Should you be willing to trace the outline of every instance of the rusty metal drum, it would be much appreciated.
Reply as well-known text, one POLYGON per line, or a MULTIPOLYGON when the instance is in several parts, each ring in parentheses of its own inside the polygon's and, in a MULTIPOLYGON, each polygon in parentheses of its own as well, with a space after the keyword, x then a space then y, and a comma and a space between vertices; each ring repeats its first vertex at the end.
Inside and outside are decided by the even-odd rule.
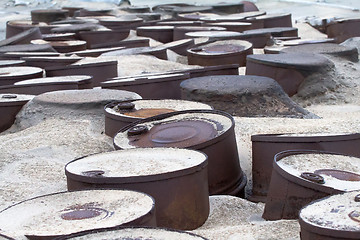
POLYGON ((306 77, 315 72, 327 71, 334 64, 327 58, 320 55, 308 53, 285 53, 283 54, 265 54, 251 55, 247 56, 246 71, 246 75, 255 75, 269 77, 275 79, 290 97, 297 93, 299 87, 306 77))
POLYGON ((251 200, 265 202, 270 182, 272 171, 273 159, 276 154, 286 150, 303 149, 319 150, 336 152, 353 156, 360 157, 360 149, 357 147, 360 143, 360 134, 358 133, 339 134, 333 133, 309 133, 297 134, 259 134, 251 136, 252 146, 252 176, 253 184, 251 200))
POLYGON ((28 95, 8 94, 0 94, 0 109, 1 113, 0 118, 0 132, 2 132, 11 127, 15 120, 17 114, 26 103, 31 100, 34 96, 32 95, 28 95))
POLYGON ((344 19, 340 19, 328 24, 326 27, 326 34, 327 34, 329 38, 335 38, 335 39, 337 43, 341 43, 350 38, 360 36, 359 25, 360 27, 360 18, 346 18, 344 19))
POLYGON ((48 68, 59 66, 65 66, 70 65, 82 59, 82 57, 70 56, 72 57, 62 57, 58 56, 54 57, 50 56, 49 57, 43 56, 32 56, 30 57, 21 57, 21 59, 25 61, 27 66, 38 67, 46 70, 48 68))
POLYGON ((173 41, 173 34, 174 26, 168 26, 164 25, 158 26, 160 25, 157 25, 153 26, 143 26, 137 27, 136 32, 137 35, 140 36, 144 37, 148 37, 157 41, 164 43, 168 43, 173 41))
POLYGON ((269 14, 256 17, 256 19, 265 21, 264 22, 264 28, 283 27, 292 27, 292 17, 290 13, 285 13, 281 14, 269 14))
POLYGON ((86 191, 62 192, 40 196, 20 202, 5 209, 0 212, 0 225, 2 230, 15 235, 19 239, 26 237, 30 239, 53 239, 57 237, 62 237, 77 233, 86 233, 90 231, 102 229, 115 229, 121 226, 147 226, 156 227, 155 204, 154 199, 145 193, 127 190, 84 190, 86 191))
POLYGON ((127 29, 121 29, 119 30, 108 30, 88 31, 81 31, 78 33, 80 38, 85 41, 87 42, 87 48, 93 48, 93 45, 99 44, 107 42, 117 42, 122 40, 128 37, 131 30, 127 29))
POLYGON ((340 194, 321 199, 313 202, 301 209, 299 216, 299 221, 301 229, 300 235, 302 240, 310 240, 314 239, 323 240, 337 240, 341 239, 343 240, 360 239, 359 219, 360 195, 360 191, 356 191, 348 193, 340 194))
POLYGON ((101 82, 105 81, 109 78, 117 77, 117 61, 102 61, 100 62, 79 63, 65 66, 55 67, 50 67, 46 69, 46 75, 50 77, 60 76, 75 75, 89 75, 93 76, 93 87, 100 86, 101 82))
POLYGON ((356 157, 329 152, 310 150, 288 150, 275 155, 273 165, 273 170, 272 174, 264 211, 263 218, 267 220, 294 219, 298 218, 300 209, 315 200, 331 195, 358 190, 360 190, 360 159, 356 157))
POLYGON ((207 157, 205 154, 192 150, 169 148, 137 148, 92 155, 78 159, 67 164, 65 168, 68 190, 70 191, 88 189, 126 189, 144 192, 154 197, 156 204, 156 213, 158 226, 185 230, 190 230, 200 227, 206 220, 209 213, 209 198, 207 178, 207 157))
POLYGON ((149 147, 173 147, 193 149, 202 151, 208 156, 209 162, 208 173, 209 183, 209 193, 212 195, 223 194, 239 196, 244 196, 244 188, 246 184, 246 177, 242 171, 240 165, 234 130, 235 125, 234 120, 230 115, 224 112, 212 110, 187 110, 164 114, 140 120, 125 127, 114 137, 114 145, 116 149, 123 149, 149 147))
POLYGON ((68 16, 69 18, 69 11, 64 9, 37 9, 31 11, 31 20, 34 22, 44 22, 48 23, 66 19, 68 16))
POLYGON ((212 107, 206 104, 197 102, 183 100, 166 99, 162 100, 139 100, 127 102, 115 102, 108 104, 104 107, 105 119, 105 134, 111 137, 114 137, 120 129, 131 123, 144 118, 151 117, 161 114, 178 111, 193 109, 212 109, 212 107))
POLYGON ((39 78, 43 77, 43 69, 36 67, 20 66, 16 66, 14 67, 6 67, 0 68, 0 86, 5 85, 10 85, 15 83, 16 82, 23 80, 35 78, 39 78))
POLYGON ((115 89, 131 91, 137 93, 145 99, 181 99, 180 83, 184 80, 189 78, 189 73, 170 73, 168 74, 158 74, 150 75, 139 77, 121 77, 109 80, 101 83, 101 88, 111 89, 115 89))

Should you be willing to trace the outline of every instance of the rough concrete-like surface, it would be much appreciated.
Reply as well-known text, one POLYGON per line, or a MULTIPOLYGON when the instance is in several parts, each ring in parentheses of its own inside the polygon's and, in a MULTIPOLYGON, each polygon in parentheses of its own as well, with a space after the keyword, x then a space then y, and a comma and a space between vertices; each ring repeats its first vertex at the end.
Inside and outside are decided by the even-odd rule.
POLYGON ((195 78, 186 80, 181 83, 182 98, 188 100, 203 102, 212 106, 216 109, 224 111, 236 116, 249 117, 259 117, 263 116, 274 117, 314 118, 317 116, 307 111, 291 100, 276 81, 270 78, 255 76, 238 76, 232 75, 230 76, 214 76, 195 78))

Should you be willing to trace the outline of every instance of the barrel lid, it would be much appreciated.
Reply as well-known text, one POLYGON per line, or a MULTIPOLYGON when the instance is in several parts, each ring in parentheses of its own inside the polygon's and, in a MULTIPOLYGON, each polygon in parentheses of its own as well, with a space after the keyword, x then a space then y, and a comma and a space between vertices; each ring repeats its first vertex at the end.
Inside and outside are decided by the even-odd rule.
POLYGON ((175 27, 176 30, 180 30, 193 31, 224 31, 227 29, 223 27, 204 26, 179 26, 175 27))
POLYGON ((258 19, 273 19, 280 18, 288 16, 291 16, 291 13, 281 13, 277 14, 273 13, 275 14, 268 14, 255 17, 258 19))
POLYGON ((272 28, 264 28, 249 30, 244 31, 243 33, 247 34, 260 33, 278 33, 276 34, 287 32, 297 31, 299 29, 292 27, 274 27, 272 28))
POLYGON ((314 44, 306 44, 295 46, 288 47, 281 50, 280 52, 283 53, 296 53, 300 52, 305 53, 303 52, 314 53, 322 53, 329 54, 344 53, 349 53, 354 52, 357 56, 357 51, 356 47, 352 47, 341 45, 334 43, 316 43, 314 44))
POLYGON ((96 229, 113 228, 126 224, 145 216, 154 210, 154 201, 149 195, 138 192, 126 190, 88 190, 86 191, 64 192, 41 196, 30 199, 11 206, 5 209, 0 212, 0 223, 2 230, 11 233, 16 233, 17 236, 22 235, 39 238, 46 237, 62 236, 96 229))
POLYGON ((5 80, 10 77, 24 76, 29 75, 41 73, 43 72, 43 69, 36 67, 20 66, 16 66, 14 67, 6 67, 0 68, 0 80, 5 80))
POLYGON ((322 233, 321 235, 331 236, 335 239, 345 238, 348 239, 359 239, 360 237, 360 198, 360 191, 355 191, 336 195, 335 195, 315 201, 302 208, 299 214, 301 226, 307 229, 312 229, 311 232, 322 233))
POLYGON ((59 62, 69 63, 70 64, 78 61, 84 58, 81 57, 73 56, 66 57, 65 55, 64 57, 60 56, 33 56, 29 57, 22 57, 21 59, 26 61, 27 62, 59 62))
POLYGON ((247 55, 247 61, 251 61, 267 65, 270 65, 278 67, 289 67, 301 69, 306 70, 312 70, 320 68, 331 64, 331 61, 326 58, 320 55, 308 53, 286 53, 282 54, 269 54, 247 55))
POLYGON ((304 180, 316 183, 322 186, 343 191, 349 191, 360 190, 360 175, 356 174, 360 172, 360 158, 337 154, 323 153, 308 153, 304 152, 304 153, 295 154, 283 157, 276 162, 278 166, 292 176, 296 176, 304 180), (319 178, 323 179, 322 182, 313 181, 314 178, 319 179, 319 178), (308 179, 304 174, 311 175, 308 179))
POLYGON ((252 48, 252 44, 249 42, 241 40, 223 40, 221 41, 217 41, 189 49, 188 51, 198 55, 220 55, 234 53, 239 53, 244 52, 252 48))
POLYGON ((82 83, 87 82, 92 80, 92 76, 84 75, 74 75, 72 76, 67 76, 49 77, 41 78, 31 79, 20 81, 13 84, 16 85, 28 85, 47 84, 55 84, 74 83, 82 83))
POLYGON ((199 31, 197 32, 189 32, 185 34, 187 37, 198 38, 202 37, 217 38, 235 37, 241 36, 241 33, 232 31, 199 31))
POLYGON ((240 22, 224 21, 226 22, 222 21, 220 22, 208 23, 209 25, 218 26, 216 25, 223 26, 250 26, 253 24, 245 22, 240 22))
POLYGON ((96 181, 100 182, 105 178, 115 178, 121 182, 120 178, 126 181, 127 178, 130 182, 144 181, 151 181, 148 179, 152 177, 156 180, 166 179, 170 177, 175 177, 192 173, 196 171, 197 167, 204 165, 208 157, 203 153, 193 150, 170 148, 141 148, 137 149, 120 150, 104 153, 96 154, 81 158, 71 162, 66 165, 65 169, 69 178, 69 174, 86 178, 96 179, 96 181))
POLYGON ((29 101, 35 97, 34 95, 16 94, 12 94, 0 93, 0 103, 1 105, 6 104, 24 104, 29 101))
POLYGON ((196 146, 209 141, 221 135, 233 126, 232 119, 227 116, 217 113, 217 111, 207 110, 189 110, 187 111, 181 111, 174 113, 170 113, 167 118, 166 115, 158 115, 163 119, 159 120, 152 120, 152 118, 148 118, 138 122, 128 129, 120 131, 114 138, 114 144, 118 147, 123 149, 141 147, 171 147, 184 148, 196 146))
POLYGON ((0 54, 3 56, 13 58, 30 57, 37 57, 35 56, 42 57, 56 57, 60 56, 60 53, 52 52, 22 52, 18 51, 20 52, 7 52, 0 54))
POLYGON ((144 84, 148 84, 160 82, 175 81, 184 80, 189 78, 189 73, 170 73, 168 74, 156 75, 140 77, 136 77, 122 78, 108 81, 101 83, 101 86, 109 86, 107 87, 114 86, 118 86, 118 87, 122 86, 137 85, 144 84))
POLYGON ((31 40, 31 43, 34 44, 50 44, 52 46, 57 47, 61 47, 74 46, 85 45, 86 43, 86 41, 78 40, 74 40, 56 41, 47 41, 40 39, 36 39, 38 40, 31 40))
POLYGON ((25 63, 25 61, 23 60, 0 60, 0 67, 6 67, 20 65, 25 63))
POLYGON ((61 104, 78 105, 82 107, 86 107, 86 105, 92 105, 97 103, 102 102, 106 105, 106 103, 113 101, 122 99, 123 101, 137 99, 141 99, 141 97, 134 93, 126 91, 115 90, 105 89, 84 89, 82 90, 69 90, 50 92, 39 95, 34 100, 41 102, 52 104, 61 104))
POLYGON ((145 118, 169 112, 177 111, 181 111, 191 109, 213 109, 208 105, 203 103, 191 101, 170 99, 165 99, 161 100, 138 100, 130 102, 125 102, 133 104, 133 107, 125 109, 120 107, 123 102, 118 103, 112 103, 105 106, 105 112, 116 115, 121 116, 137 119, 138 118, 145 118))
POLYGON ((86 239, 90 240, 95 239, 117 239, 136 240, 141 239, 164 240, 174 239, 183 240, 204 240, 205 238, 195 234, 183 231, 168 229, 161 228, 135 227, 130 228, 123 228, 115 230, 109 231, 101 231, 95 232, 82 236, 78 236, 69 239, 77 240, 81 240, 86 239))
POLYGON ((137 30, 155 31, 168 30, 173 30, 174 28, 174 26, 158 25, 154 25, 156 26, 143 26, 137 27, 137 30))

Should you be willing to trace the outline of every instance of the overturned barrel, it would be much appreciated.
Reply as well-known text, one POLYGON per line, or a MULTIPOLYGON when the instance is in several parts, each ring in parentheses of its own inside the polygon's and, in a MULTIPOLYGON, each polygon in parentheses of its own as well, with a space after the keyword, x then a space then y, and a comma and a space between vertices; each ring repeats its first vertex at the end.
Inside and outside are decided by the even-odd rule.
POLYGON ((224 112, 212 110, 188 110, 164 114, 140 120, 125 127, 114 137, 114 145, 116 149, 122 149, 152 147, 172 147, 194 149, 204 152, 208 157, 209 165, 208 169, 209 192, 211 195, 222 194, 244 196, 244 188, 246 184, 246 177, 242 171, 240 165, 234 130, 235 124, 234 119, 228 114, 224 112))
POLYGON ((88 189, 126 189, 144 192, 154 197, 156 204, 156 213, 158 226, 185 230, 192 230, 202 225, 207 219, 209 212, 209 205, 207 175, 207 155, 193 150, 169 148, 139 148, 92 155, 78 159, 67 164, 65 168, 65 172, 67 177, 67 185, 69 191, 88 189))
POLYGON ((123 226, 156 226, 155 211, 155 203, 153 198, 146 194, 134 191, 124 190, 85 190, 87 191, 65 192, 56 193, 37 197, 13 205, 5 209, 0 212, 0 225, 2 230, 13 235, 18 239, 22 239, 26 237, 30 239, 53 239, 57 237, 62 237, 77 233, 85 233, 93 230, 104 229, 114 229, 123 226))
POLYGON ((277 154, 274 159, 272 174, 264 211, 263 218, 267 220, 292 219, 297 219, 301 208, 313 201, 327 196, 356 190, 360 190, 360 159, 355 157, 328 152, 309 150, 289 150, 277 154))

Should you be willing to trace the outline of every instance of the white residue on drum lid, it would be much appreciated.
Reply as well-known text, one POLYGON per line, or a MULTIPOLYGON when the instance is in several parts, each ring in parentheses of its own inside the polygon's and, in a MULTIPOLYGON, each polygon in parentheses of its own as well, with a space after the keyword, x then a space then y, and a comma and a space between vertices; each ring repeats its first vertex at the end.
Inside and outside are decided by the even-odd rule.
MULTIPOLYGON (((357 174, 360 173, 360 160, 359 158, 341 155, 329 154, 298 154, 288 156, 281 159, 277 162, 278 166, 283 169, 288 173, 292 175, 300 177, 301 173, 306 172, 313 172, 317 170, 324 169, 329 169, 345 171, 357 174)), ((324 174, 319 174, 325 179, 325 183, 321 185, 345 191, 360 190, 360 181, 347 181, 338 179, 324 174)))
POLYGON ((360 194, 359 190, 358 191, 335 195, 312 203, 305 207, 300 211, 300 218, 309 224, 321 227, 328 229, 343 231, 360 231, 360 223, 351 219, 349 216, 350 213, 354 211, 359 211, 360 207, 360 202, 355 202, 354 199, 356 195, 360 194))
POLYGON ((15 76, 21 76, 25 75, 38 73, 44 71, 40 68, 36 67, 29 67, 27 66, 23 67, 17 66, 19 67, 6 67, 0 68, 0 78, 10 77, 15 76))
POLYGON ((106 172, 101 176, 106 177, 127 177, 146 176, 166 173, 171 172, 179 171, 200 165, 202 163, 206 160, 206 156, 202 153, 193 150, 170 148, 140 148, 138 149, 133 149, 116 151, 107 153, 103 153, 89 156, 73 162, 67 165, 66 170, 77 175, 83 175, 84 172, 95 170, 100 170, 106 172))
POLYGON ((147 195, 139 192, 123 190, 91 190, 87 191, 82 191, 68 192, 40 197, 20 203, 0 212, 0 224, 2 231, 24 235, 47 236, 65 235, 88 230, 107 228, 117 226, 134 220, 145 215, 152 210, 154 203, 153 199, 147 195), (75 220, 65 220, 61 215, 72 210, 93 209, 101 214, 93 217, 75 220))
MULTIPOLYGON (((232 126, 232 122, 230 118, 226 117, 226 116, 215 113, 186 113, 184 114, 176 115, 165 119, 156 121, 141 123, 140 125, 146 126, 150 130, 154 125, 164 124, 177 121, 202 121, 211 124, 217 132, 216 137, 227 131, 232 126)), ((122 148, 125 149, 135 148, 136 147, 129 144, 129 140, 127 135, 127 131, 123 132, 119 132, 114 138, 114 144, 122 148)))

